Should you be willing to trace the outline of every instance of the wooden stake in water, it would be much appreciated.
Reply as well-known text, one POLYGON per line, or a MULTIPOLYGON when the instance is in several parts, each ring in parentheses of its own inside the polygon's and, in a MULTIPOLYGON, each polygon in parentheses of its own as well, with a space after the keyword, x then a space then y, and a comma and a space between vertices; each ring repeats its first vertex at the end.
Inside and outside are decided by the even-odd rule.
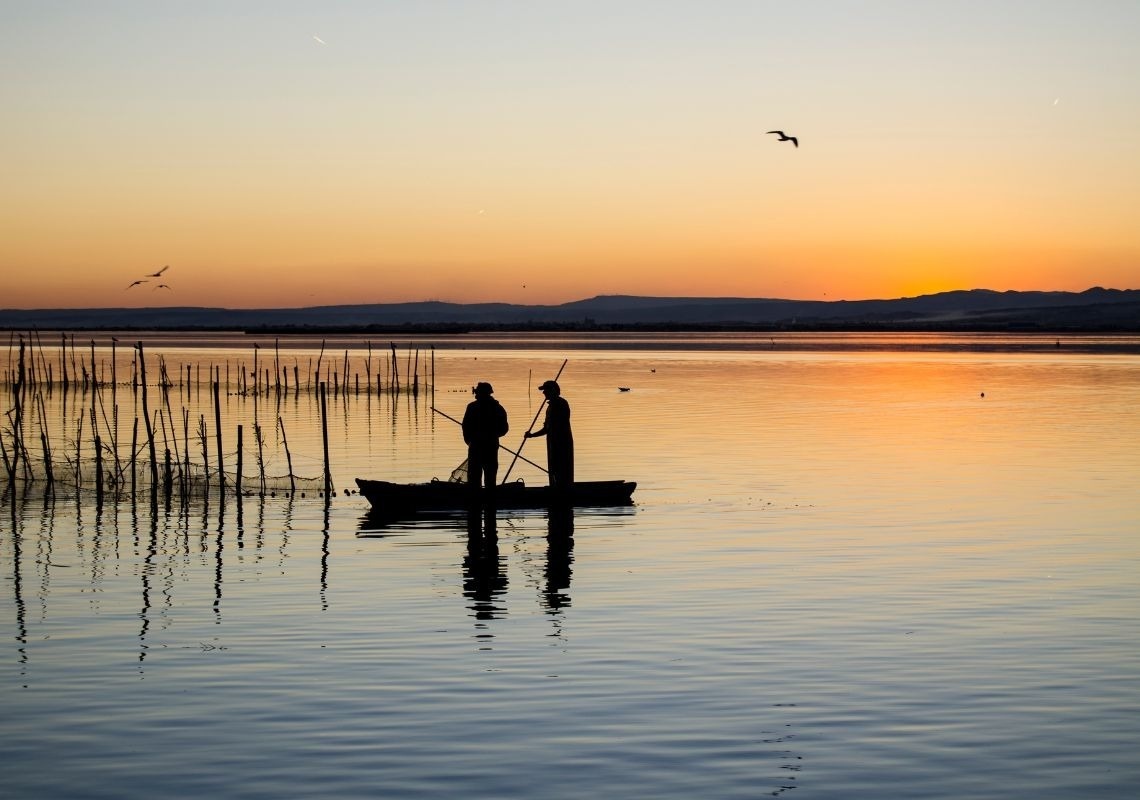
POLYGON ((237 444, 236 467, 235 488, 236 494, 240 497, 242 493, 243 452, 243 427, 240 423, 237 427, 237 444))
POLYGON ((329 452, 327 411, 326 384, 320 383, 320 404, 324 462, 324 489, 327 497, 331 494, 332 488, 332 484, 329 452))
POLYGON ((204 479, 203 483, 204 495, 208 498, 209 486, 209 442, 207 429, 204 414, 200 414, 198 432, 198 436, 201 447, 202 453, 204 472, 204 479))
POLYGON ((8 466, 9 476, 9 485, 14 486, 19 466, 19 461, 22 448, 22 423, 24 384, 26 374, 25 367, 25 344, 21 336, 19 343, 19 352, 16 381, 13 393, 14 405, 12 422, 13 440, 13 452, 11 460, 8 466))
POLYGON ((220 387, 216 380, 213 385, 217 447, 217 456, 219 475, 219 487, 223 495, 225 490, 225 482, 221 424, 220 395, 220 387))
POLYGON ((391 341, 392 363, 392 371, 390 381, 390 387, 394 394, 398 394, 399 390, 399 375, 398 358, 396 350, 396 344, 391 341))
POLYGON ((289 475, 291 494, 295 492, 295 480, 292 467, 291 455, 287 441, 283 419, 279 415, 278 422, 280 427, 283 445, 285 450, 289 475))
POLYGON ((260 496, 264 497, 267 488, 264 458, 263 451, 263 437, 261 425, 256 422, 254 430, 257 447, 257 452, 260 488, 260 496))
POLYGON ((50 494, 54 492, 54 476, 51 451, 49 439, 47 433, 48 427, 46 413, 46 408, 42 394, 37 393, 39 418, 40 419, 41 441, 44 456, 46 479, 47 481, 46 492, 50 494))
POLYGON ((69 378, 67 369, 66 358, 67 351, 66 342, 66 334, 61 334, 61 349, 60 358, 62 385, 65 392, 69 389, 69 378))
POLYGON ((130 469, 131 491, 132 499, 135 495, 136 489, 136 468, 138 425, 138 417, 135 416, 133 426, 130 459, 130 469))
POLYGON ((94 438, 95 456, 96 499, 97 505, 101 506, 103 502, 103 489, 102 456, 101 439, 97 433, 94 438))
POLYGON ((158 473, 156 448, 154 438, 154 433, 149 414, 144 351, 142 340, 137 342, 139 366, 139 376, 142 394, 142 407, 150 456, 150 464, 152 495, 153 500, 157 500, 158 473))

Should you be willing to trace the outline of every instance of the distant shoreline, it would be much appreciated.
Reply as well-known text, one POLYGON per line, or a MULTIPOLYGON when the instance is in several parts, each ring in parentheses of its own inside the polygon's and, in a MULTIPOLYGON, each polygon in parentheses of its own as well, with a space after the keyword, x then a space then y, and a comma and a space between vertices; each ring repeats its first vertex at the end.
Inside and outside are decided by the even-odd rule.
POLYGON ((503 303, 464 304, 435 301, 400 303, 376 303, 298 308, 236 309, 185 306, 152 308, 0 309, 0 330, 101 330, 244 331, 283 336, 325 334, 446 336, 469 333, 636 332, 852 332, 957 332, 1070 334, 1081 333, 1140 333, 1140 291, 1094 288, 1081 292, 1000 292, 988 290, 957 291, 891 300, 809 301, 756 298, 705 297, 600 296, 558 305, 523 305, 503 303))
POLYGON ((630 323, 584 324, 569 323, 531 324, 494 323, 452 324, 294 325, 238 327, 231 326, 191 325, 174 326, 84 325, 71 326, 55 325, 51 327, 0 325, 0 331, 12 333, 51 332, 198 333, 291 336, 337 335, 452 336, 493 333, 536 334, 563 333, 687 333, 700 334, 723 333, 831 333, 838 334, 905 333, 949 333, 1071 335, 1084 334, 1107 335, 1140 335, 1140 320, 1133 324, 1116 323, 1094 324, 1060 324, 1045 326, 1029 324, 980 323, 976 321, 929 323, 836 323, 756 324, 706 323, 630 323))

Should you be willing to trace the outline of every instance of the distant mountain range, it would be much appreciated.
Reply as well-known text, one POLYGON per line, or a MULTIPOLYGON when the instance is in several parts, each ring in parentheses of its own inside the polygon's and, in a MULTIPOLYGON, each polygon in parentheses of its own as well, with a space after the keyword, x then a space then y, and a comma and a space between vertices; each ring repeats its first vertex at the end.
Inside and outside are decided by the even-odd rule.
POLYGON ((955 291, 900 299, 847 301, 816 301, 734 298, 603 296, 556 305, 524 305, 501 303, 460 304, 434 301, 279 309, 237 309, 194 307, 0 310, 0 328, 14 330, 108 330, 238 330, 278 332, 404 331, 458 332, 468 330, 574 330, 640 328, 648 329, 869 330, 1119 331, 1140 332, 1140 291, 1095 288, 1080 292, 955 291))

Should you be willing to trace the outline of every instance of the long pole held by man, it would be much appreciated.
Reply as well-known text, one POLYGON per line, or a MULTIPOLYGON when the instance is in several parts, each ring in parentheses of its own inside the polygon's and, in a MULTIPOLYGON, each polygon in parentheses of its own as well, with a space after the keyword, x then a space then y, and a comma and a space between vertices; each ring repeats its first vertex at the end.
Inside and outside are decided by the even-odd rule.
MULTIPOLYGON (((520 456, 523 445, 530 436, 529 435, 533 429, 544 409, 547 401, 544 395, 543 403, 539 407, 530 425, 524 435, 523 441, 519 446, 518 451, 515 456, 504 475, 502 483, 506 482, 517 461, 520 456)), ((556 382, 561 375, 569 359, 565 359, 559 369, 554 379, 556 382)))

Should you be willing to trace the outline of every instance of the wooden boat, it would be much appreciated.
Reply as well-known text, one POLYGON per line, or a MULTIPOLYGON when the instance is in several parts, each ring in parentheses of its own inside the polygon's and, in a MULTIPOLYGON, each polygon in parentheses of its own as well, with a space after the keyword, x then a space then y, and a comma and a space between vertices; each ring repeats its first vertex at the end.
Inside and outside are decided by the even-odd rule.
MULTIPOLYGON (((622 480, 575 482, 569 492, 554 490, 548 486, 527 486, 521 481, 509 482, 496 487, 493 504, 496 509, 537 509, 562 506, 579 507, 610 507, 631 505, 636 483, 622 480)), ((385 514, 402 514, 429 511, 464 511, 472 506, 471 490, 466 483, 435 480, 424 483, 405 484, 356 478, 356 482, 362 495, 371 503, 373 512, 385 514)))

